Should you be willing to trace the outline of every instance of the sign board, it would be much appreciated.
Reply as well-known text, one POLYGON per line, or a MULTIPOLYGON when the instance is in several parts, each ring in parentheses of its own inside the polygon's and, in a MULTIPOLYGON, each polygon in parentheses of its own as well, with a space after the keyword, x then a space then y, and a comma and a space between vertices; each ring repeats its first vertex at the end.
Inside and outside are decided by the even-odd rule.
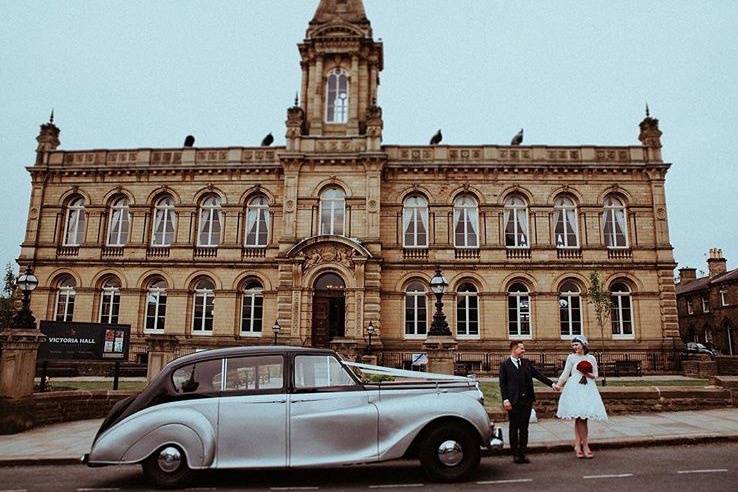
POLYGON ((130 338, 130 325, 45 321, 41 321, 40 326, 41 331, 48 339, 39 346, 38 360, 127 360, 130 338))
POLYGON ((428 358, 426 353, 413 353, 412 356, 412 366, 420 366, 427 365, 428 363, 428 358))

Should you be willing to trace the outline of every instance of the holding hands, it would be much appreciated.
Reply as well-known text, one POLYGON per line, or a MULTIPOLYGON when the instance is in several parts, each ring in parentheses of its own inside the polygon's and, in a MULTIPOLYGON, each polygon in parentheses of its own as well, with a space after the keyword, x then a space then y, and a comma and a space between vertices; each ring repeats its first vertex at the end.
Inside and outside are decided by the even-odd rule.
POLYGON ((557 383, 553 383, 551 387, 557 392, 561 390, 561 386, 557 383))

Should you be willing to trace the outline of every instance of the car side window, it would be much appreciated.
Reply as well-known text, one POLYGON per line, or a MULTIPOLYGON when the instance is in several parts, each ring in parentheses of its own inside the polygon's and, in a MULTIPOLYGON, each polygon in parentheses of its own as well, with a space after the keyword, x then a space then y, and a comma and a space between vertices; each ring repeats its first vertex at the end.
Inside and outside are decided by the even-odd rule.
POLYGON ((279 355, 272 355, 268 356, 258 356, 238 357, 226 359, 226 392, 255 392, 279 390, 284 387, 283 357, 279 355))
POLYGON ((198 362, 180 367, 174 371, 172 378, 175 390, 177 394, 208 394, 220 392, 221 388, 222 374, 222 359, 215 359, 198 362))
POLYGON ((348 373, 335 357, 328 355, 297 355, 295 359, 294 383, 296 389, 345 387, 356 387, 357 383, 348 373))

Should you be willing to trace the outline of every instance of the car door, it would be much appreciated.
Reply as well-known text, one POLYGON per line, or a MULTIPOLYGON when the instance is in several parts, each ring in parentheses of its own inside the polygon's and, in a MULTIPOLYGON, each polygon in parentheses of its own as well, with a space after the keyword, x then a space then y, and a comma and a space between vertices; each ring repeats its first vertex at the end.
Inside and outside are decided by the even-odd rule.
POLYGON ((349 373, 333 354, 329 354, 295 355, 293 366, 293 391, 290 396, 289 415, 289 466, 307 466, 377 461, 378 409, 370 400, 370 395, 349 373))
POLYGON ((217 468, 281 467, 287 465, 287 399, 283 356, 267 354, 227 358, 225 362, 225 380, 224 389, 220 400, 217 463, 217 468))

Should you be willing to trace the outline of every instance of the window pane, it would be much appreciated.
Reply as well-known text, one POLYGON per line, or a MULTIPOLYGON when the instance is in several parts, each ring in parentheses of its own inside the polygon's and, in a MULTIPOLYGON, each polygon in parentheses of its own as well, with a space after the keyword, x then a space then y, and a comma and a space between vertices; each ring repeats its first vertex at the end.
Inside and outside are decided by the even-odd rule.
POLYGON ((227 359, 226 380, 225 391, 254 391, 280 389, 284 387, 283 366, 283 358, 280 356, 255 356, 253 357, 247 357, 227 359))
POLYGON ((347 372, 343 366, 332 356, 295 356, 295 388, 349 387, 356 386, 356 383, 347 372))
POLYGON ((219 358, 215 360, 205 361, 185 366, 178 369, 172 375, 175 391, 180 394, 204 394, 220 392, 222 375, 222 362, 219 358))

